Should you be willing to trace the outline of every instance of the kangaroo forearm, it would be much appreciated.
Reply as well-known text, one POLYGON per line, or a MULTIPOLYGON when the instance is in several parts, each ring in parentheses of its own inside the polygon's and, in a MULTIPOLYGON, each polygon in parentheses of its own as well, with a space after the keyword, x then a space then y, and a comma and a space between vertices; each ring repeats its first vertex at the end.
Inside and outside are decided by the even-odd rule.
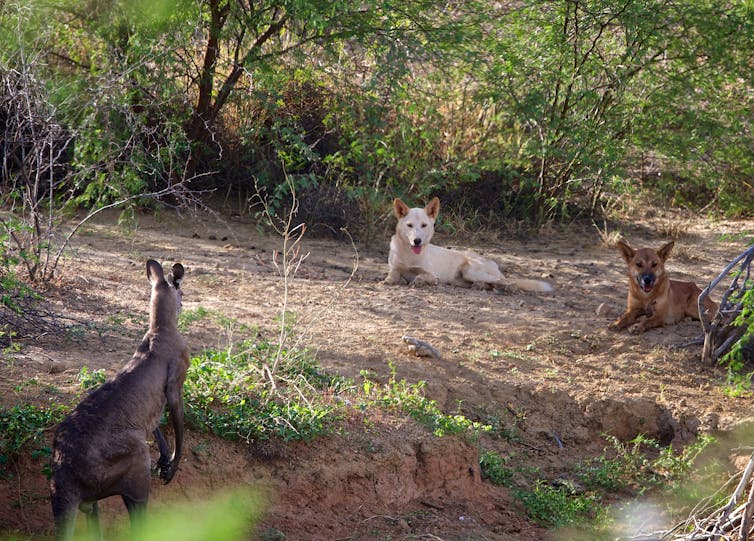
POLYGON ((158 460, 158 465, 163 466, 169 464, 171 457, 170 449, 166 440, 159 427, 156 427, 153 432, 153 436, 157 444, 159 450, 160 456, 158 460))
POLYGON ((171 409, 170 414, 173 426, 175 439, 175 444, 173 456, 173 461, 177 463, 180 459, 182 455, 184 432, 184 421, 183 406, 182 402, 171 409))

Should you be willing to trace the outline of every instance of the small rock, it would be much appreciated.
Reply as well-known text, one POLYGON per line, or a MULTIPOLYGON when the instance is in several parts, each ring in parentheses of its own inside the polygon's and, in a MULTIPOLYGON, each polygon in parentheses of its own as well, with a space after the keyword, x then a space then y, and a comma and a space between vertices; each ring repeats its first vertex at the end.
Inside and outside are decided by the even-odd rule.
POLYGON ((51 374, 56 374, 64 372, 69 366, 64 362, 56 360, 51 360, 48 366, 48 372, 51 374))
POLYGON ((704 414, 701 419, 701 423, 702 427, 708 431, 714 431, 719 429, 719 423, 720 417, 718 413, 711 411, 704 414))

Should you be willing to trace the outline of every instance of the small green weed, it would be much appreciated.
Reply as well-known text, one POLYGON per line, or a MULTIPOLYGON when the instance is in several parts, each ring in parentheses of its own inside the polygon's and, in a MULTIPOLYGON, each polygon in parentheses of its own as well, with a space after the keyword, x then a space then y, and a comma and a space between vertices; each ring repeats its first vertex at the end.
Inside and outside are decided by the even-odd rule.
POLYGON ((209 318, 211 315, 210 311, 203 307, 200 306, 191 310, 182 310, 179 316, 178 323, 178 329, 182 332, 187 331, 190 326, 195 323, 209 318))
POLYGON ((198 322, 208 320, 219 327, 223 332, 231 343, 234 332, 238 331, 247 333, 251 330, 247 325, 240 323, 237 319, 230 317, 219 311, 213 310, 209 310, 200 306, 192 310, 184 310, 180 313, 178 321, 178 329, 182 332, 187 332, 191 326, 198 322))
POLYGON ((593 493, 577 494, 573 487, 569 487, 564 483, 555 486, 541 479, 536 479, 537 470, 520 468, 514 470, 509 464, 509 459, 503 457, 495 451, 485 450, 480 454, 480 465, 483 477, 492 483, 509 488, 515 498, 525 506, 528 515, 537 522, 548 527, 558 527, 578 522, 586 518, 595 518, 594 510, 599 507, 599 497, 593 493), (529 482, 529 486, 534 485, 533 489, 516 486, 514 482, 514 475, 515 471, 535 480, 529 482))
POLYGON ((507 466, 508 460, 494 451, 486 450, 481 453, 480 458, 480 465, 483 478, 488 479, 492 484, 508 487, 512 486, 514 471, 507 466))
POLYGON ((88 390, 98 386, 105 382, 107 378, 105 370, 101 369, 90 370, 87 366, 83 366, 80 370, 76 377, 81 389, 88 390))
POLYGON ((626 444, 611 436, 606 437, 612 445, 600 457, 586 461, 578 466, 576 472, 586 490, 578 491, 575 484, 566 480, 555 483, 539 478, 539 470, 522 467, 513 459, 501 456, 496 451, 484 450, 480 452, 480 463, 483 477, 492 483, 509 488, 514 497, 523 504, 532 519, 546 527, 553 528, 590 522, 598 529, 607 519, 607 508, 601 503, 605 493, 615 493, 628 488, 640 495, 650 488, 674 486, 688 475, 695 460, 704 449, 714 440, 710 437, 702 437, 695 443, 676 453, 672 446, 662 447, 654 440, 641 435, 626 444), (521 475, 525 481, 526 486, 514 479, 514 475, 521 475))
POLYGON ((14 392, 18 393, 28 388, 33 387, 40 385, 39 381, 35 376, 17 384, 13 388, 14 392))
POLYGON ((744 366, 742 362, 731 360, 728 366, 728 371, 726 383, 722 390, 723 394, 731 398, 749 398, 753 396, 752 387, 752 379, 754 376, 754 372, 743 373, 744 366))

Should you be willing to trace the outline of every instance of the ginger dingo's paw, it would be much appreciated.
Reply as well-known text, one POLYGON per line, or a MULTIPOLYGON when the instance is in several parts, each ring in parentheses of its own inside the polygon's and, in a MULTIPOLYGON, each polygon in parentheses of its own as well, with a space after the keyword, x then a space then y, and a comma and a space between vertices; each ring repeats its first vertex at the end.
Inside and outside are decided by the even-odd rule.
POLYGON ((629 333, 635 335, 641 334, 645 332, 646 328, 644 324, 642 323, 638 323, 636 324, 631 326, 628 330, 629 333))

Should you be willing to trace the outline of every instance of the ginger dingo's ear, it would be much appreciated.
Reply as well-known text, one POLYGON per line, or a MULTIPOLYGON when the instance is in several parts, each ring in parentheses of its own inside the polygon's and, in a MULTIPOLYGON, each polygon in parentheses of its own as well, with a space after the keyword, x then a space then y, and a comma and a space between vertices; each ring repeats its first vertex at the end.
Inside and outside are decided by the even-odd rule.
POLYGON ((657 252, 662 261, 665 262, 669 256, 672 249, 674 245, 674 241, 670 241, 661 247, 657 252))
POLYGON ((407 215, 409 211, 409 207, 399 198, 395 198, 393 202, 394 212, 396 218, 400 220, 407 215))
POLYGON ((616 248, 620 251, 623 258, 627 264, 631 261, 636 251, 628 245, 624 240, 620 240, 615 243, 616 248))
POLYGON ((440 202, 438 197, 434 197, 427 205, 425 208, 425 211, 430 218, 436 219, 439 214, 440 206, 440 202))

